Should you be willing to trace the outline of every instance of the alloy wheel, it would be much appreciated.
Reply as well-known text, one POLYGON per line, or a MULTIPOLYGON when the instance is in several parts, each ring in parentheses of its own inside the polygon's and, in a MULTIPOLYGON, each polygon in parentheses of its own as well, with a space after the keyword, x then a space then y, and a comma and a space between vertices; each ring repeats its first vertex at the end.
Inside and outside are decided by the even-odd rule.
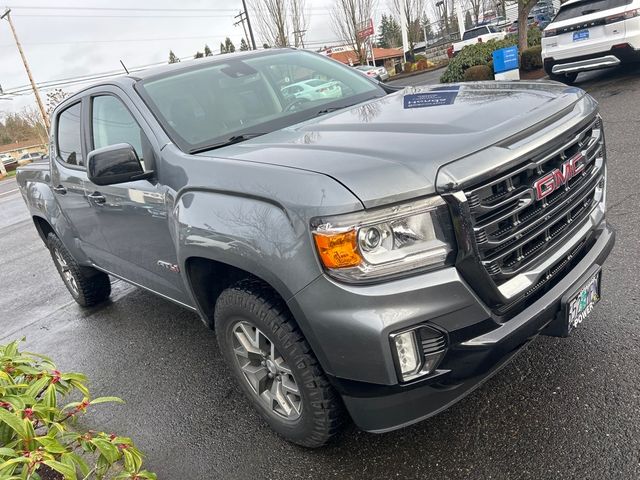
POLYGON ((55 261, 59 268, 61 272, 63 279, 67 285, 72 291, 75 296, 79 296, 79 289, 75 278, 68 264, 57 248, 53 252, 55 261))
POLYGON ((263 404, 275 414, 288 420, 294 420, 300 417, 302 408, 302 401, 299 389, 290 368, 272 341, 259 329, 248 321, 239 321, 232 328, 232 343, 236 360, 247 383, 263 404))

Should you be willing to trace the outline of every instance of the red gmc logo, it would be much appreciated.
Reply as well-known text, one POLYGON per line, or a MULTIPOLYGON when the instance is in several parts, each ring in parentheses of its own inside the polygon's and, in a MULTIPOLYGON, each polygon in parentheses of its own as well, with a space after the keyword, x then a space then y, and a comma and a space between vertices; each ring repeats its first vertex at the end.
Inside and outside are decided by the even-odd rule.
POLYGON ((535 192, 536 200, 540 200, 546 197, 567 183, 571 178, 584 171, 586 164, 586 158, 582 153, 578 153, 571 158, 563 163, 559 169, 556 169, 535 181, 533 187, 535 192))

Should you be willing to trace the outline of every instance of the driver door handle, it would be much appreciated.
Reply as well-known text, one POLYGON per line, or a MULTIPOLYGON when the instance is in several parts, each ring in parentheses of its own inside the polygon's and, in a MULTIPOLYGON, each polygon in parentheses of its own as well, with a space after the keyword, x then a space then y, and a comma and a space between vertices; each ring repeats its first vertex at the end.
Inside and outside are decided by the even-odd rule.
POLYGON ((66 188, 64 186, 60 185, 53 187, 53 191, 61 195, 65 195, 67 192, 66 188))
POLYGON ((97 191, 93 193, 88 195, 88 198, 94 202, 95 203, 100 204, 104 204, 106 201, 105 197, 99 192, 98 193, 97 191))

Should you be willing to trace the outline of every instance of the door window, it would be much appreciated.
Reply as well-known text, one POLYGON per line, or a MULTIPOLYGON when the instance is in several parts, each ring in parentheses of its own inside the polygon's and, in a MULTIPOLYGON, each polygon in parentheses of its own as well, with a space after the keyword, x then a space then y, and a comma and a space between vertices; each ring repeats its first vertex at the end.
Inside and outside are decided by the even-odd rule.
POLYGON ((57 128, 57 136, 58 156, 64 162, 71 165, 84 166, 84 159, 82 155, 81 142, 81 104, 77 103, 63 111, 58 117, 57 128))
POLYGON ((129 111, 121 101, 115 97, 110 95, 94 97, 92 107, 92 132, 94 148, 97 149, 122 143, 130 144, 136 152, 144 168, 144 157, 143 140, 147 141, 142 130, 129 111))

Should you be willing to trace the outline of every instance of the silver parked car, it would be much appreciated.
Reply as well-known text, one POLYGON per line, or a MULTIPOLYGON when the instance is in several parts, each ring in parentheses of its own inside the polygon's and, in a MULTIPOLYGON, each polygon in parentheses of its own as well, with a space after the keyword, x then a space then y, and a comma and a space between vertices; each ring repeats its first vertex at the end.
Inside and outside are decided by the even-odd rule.
POLYGON ((359 70, 364 73, 368 76, 377 79, 381 81, 386 81, 391 77, 385 67, 381 67, 366 65, 360 65, 355 67, 358 71, 359 70))

